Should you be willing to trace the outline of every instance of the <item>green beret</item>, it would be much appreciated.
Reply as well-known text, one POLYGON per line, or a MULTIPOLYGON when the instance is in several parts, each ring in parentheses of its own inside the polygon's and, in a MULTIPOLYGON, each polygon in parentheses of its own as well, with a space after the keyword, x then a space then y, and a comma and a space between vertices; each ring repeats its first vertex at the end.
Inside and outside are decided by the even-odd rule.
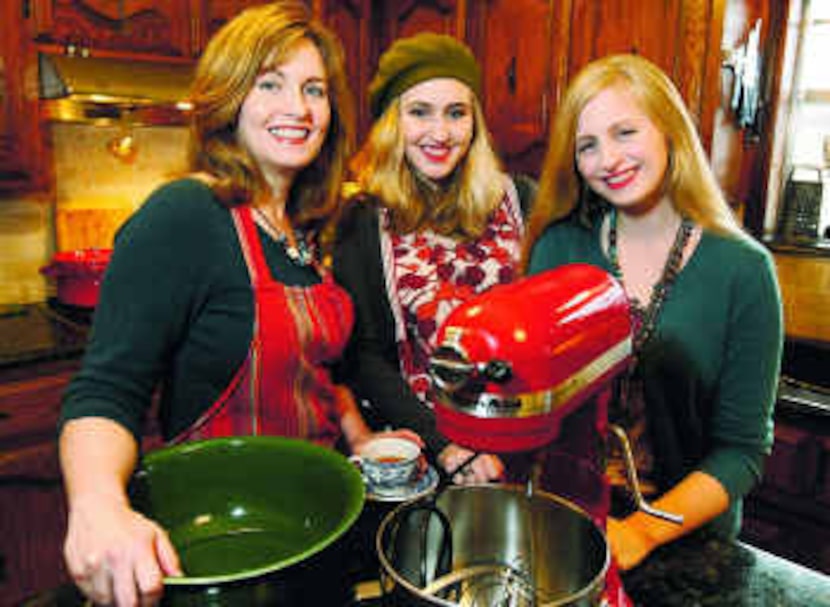
POLYGON ((388 50, 380 57, 378 69, 368 88, 370 107, 373 117, 378 118, 385 110, 391 101, 408 89, 421 82, 434 78, 454 78, 469 86, 478 97, 480 95, 481 81, 480 69, 471 51, 463 44, 451 36, 432 33, 423 33, 410 37, 396 40, 388 50))

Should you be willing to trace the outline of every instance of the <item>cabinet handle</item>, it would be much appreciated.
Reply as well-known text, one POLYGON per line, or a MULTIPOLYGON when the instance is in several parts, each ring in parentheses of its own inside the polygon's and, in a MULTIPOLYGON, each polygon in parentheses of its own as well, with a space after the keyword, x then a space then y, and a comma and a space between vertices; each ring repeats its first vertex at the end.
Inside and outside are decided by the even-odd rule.
POLYGON ((508 89, 511 95, 515 95, 516 91, 516 58, 514 55, 511 59, 508 65, 507 72, 506 76, 508 89))

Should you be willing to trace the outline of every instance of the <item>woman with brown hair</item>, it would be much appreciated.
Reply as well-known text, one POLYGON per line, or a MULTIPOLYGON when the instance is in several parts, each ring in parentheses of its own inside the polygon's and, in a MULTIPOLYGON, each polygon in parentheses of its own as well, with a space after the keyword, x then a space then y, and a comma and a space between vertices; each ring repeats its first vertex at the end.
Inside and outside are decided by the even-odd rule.
POLYGON ((228 23, 213 37, 199 63, 192 87, 193 119, 190 175, 160 187, 120 231, 104 282, 84 365, 64 396, 59 449, 70 510, 65 552, 69 571, 83 592, 96 602, 122 605, 149 604, 160 598, 163 577, 180 574, 177 555, 163 528, 130 508, 126 487, 137 462, 143 422, 160 387, 160 428, 168 443, 223 436, 261 434, 297 437, 357 451, 370 434, 348 390, 333 383, 328 366, 339 357, 350 333, 353 314, 348 294, 334 283, 322 263, 320 235, 335 215, 353 119, 341 50, 330 33, 310 17, 303 2, 288 0, 248 9, 228 23))

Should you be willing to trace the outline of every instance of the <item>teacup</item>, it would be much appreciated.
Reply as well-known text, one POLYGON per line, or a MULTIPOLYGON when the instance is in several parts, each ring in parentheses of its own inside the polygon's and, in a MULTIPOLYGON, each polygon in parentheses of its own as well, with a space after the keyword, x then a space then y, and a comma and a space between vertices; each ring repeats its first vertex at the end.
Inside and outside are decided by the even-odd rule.
POLYGON ((354 455, 350 458, 361 470, 366 481, 375 488, 388 489, 399 487, 409 484, 418 472, 421 449, 419 445, 408 439, 396 437, 379 437, 369 441, 363 449, 361 455, 354 455))

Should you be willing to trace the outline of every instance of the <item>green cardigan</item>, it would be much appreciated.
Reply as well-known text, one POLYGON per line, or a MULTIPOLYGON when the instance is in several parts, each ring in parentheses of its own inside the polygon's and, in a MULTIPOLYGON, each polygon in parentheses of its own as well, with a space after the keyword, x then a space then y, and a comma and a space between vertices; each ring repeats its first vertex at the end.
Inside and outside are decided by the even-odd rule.
MULTIPOLYGON (((734 534, 740 529, 742 499, 760 478, 765 455, 769 454, 773 440, 772 414, 775 401, 783 337, 781 300, 771 255, 760 245, 749 238, 726 237, 705 231, 691 258, 679 274, 659 318, 655 333, 639 359, 643 375, 649 430, 655 454, 657 480, 663 492, 694 470, 702 470, 717 479, 730 495, 731 509, 712 524, 715 529, 734 534)), ((549 227, 531 249, 529 274, 576 262, 590 263, 611 272, 611 265, 599 245, 599 222, 590 230, 567 220, 549 227)))

